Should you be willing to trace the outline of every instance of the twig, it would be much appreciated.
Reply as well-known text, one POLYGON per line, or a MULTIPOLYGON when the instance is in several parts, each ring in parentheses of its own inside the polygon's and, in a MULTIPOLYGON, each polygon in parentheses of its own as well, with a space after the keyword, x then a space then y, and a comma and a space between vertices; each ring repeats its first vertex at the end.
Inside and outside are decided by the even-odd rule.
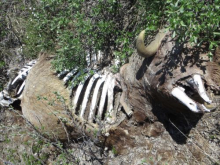
POLYGON ((188 138, 193 145, 197 146, 199 150, 201 150, 205 155, 209 157, 209 158, 213 163, 217 163, 220 164, 218 161, 219 160, 217 160, 208 154, 202 149, 199 147, 201 146, 199 146, 195 143, 194 143, 190 137, 190 140, 189 137, 188 137, 173 123, 169 118, 170 123, 183 135, 187 140, 188 138), (215 162, 213 162, 214 159, 215 162))

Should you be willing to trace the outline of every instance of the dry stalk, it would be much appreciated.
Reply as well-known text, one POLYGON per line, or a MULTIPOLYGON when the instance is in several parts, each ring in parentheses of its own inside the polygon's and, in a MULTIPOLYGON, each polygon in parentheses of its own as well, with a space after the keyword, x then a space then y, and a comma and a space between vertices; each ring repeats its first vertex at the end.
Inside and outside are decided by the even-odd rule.
POLYGON ((185 138, 190 140, 191 143, 195 146, 201 151, 202 151, 202 153, 206 155, 213 163, 215 163, 220 164, 218 161, 219 160, 217 160, 205 152, 197 143, 193 142, 193 140, 184 134, 173 122, 169 119, 169 122, 182 134, 185 138), (214 162, 213 161, 214 159, 214 162))

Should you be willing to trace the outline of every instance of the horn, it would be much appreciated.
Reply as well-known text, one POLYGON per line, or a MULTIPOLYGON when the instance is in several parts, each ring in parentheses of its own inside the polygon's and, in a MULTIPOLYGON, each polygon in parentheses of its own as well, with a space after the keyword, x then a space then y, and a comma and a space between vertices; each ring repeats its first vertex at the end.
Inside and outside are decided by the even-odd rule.
POLYGON ((149 57, 154 55, 157 51, 161 43, 161 42, 165 36, 166 34, 165 30, 163 29, 164 30, 160 30, 158 34, 156 36, 154 40, 147 46, 145 46, 144 42, 145 34, 145 30, 142 31, 137 38, 136 45, 137 51, 140 56, 145 57, 149 57))

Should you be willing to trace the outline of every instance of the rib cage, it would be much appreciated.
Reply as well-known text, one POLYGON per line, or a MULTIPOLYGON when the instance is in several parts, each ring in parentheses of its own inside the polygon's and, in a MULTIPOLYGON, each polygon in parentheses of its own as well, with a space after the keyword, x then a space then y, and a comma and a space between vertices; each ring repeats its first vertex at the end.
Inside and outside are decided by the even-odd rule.
MULTIPOLYGON (((116 124, 117 114, 120 110, 122 106, 119 103, 121 92, 119 85, 116 80, 116 76, 109 72, 101 70, 102 71, 93 71, 95 72, 92 76, 88 74, 84 79, 85 80, 76 85, 74 80, 82 74, 90 71, 88 68, 80 72, 77 67, 76 69, 70 70, 64 70, 63 72, 57 73, 57 76, 63 83, 72 93, 70 97, 72 106, 71 107, 72 114, 77 116, 81 119, 92 124, 96 124, 101 121, 101 122, 105 123, 105 129, 112 125, 116 124), (66 85, 70 83, 71 84, 69 87, 66 85)), ((9 90, 16 89, 17 93, 15 98, 13 100, 20 99, 23 90, 25 86, 25 81, 27 76, 29 72, 36 62, 35 60, 30 62, 22 68, 9 86, 9 90)), ((123 119, 127 115, 123 114, 120 114, 120 118, 123 119)), ((12 103, 7 104, 9 105, 4 104, 4 106, 8 106, 12 103)))
MULTIPOLYGON (((74 82, 75 78, 79 76, 80 76, 81 72, 77 72, 75 68, 73 70, 68 73, 67 71, 63 79, 65 85, 67 83, 66 79, 67 79, 73 83, 71 87, 69 88, 71 89, 73 94, 71 95, 72 105, 72 114, 74 114, 78 116, 82 119, 87 121, 91 123, 96 123, 97 119, 105 122, 109 124, 114 124, 116 121, 116 114, 120 106, 117 103, 117 106, 113 103, 118 102, 114 100, 116 92, 117 93, 122 93, 117 89, 119 88, 114 88, 117 86, 116 79, 114 75, 108 72, 102 73, 102 71, 98 72, 95 72, 94 75, 90 76, 85 76, 84 81, 80 82, 78 86, 77 86, 75 90, 73 90, 74 82), (70 75, 69 73, 71 73, 71 77, 70 75)), ((86 70, 84 70, 84 72, 89 72, 86 70)))

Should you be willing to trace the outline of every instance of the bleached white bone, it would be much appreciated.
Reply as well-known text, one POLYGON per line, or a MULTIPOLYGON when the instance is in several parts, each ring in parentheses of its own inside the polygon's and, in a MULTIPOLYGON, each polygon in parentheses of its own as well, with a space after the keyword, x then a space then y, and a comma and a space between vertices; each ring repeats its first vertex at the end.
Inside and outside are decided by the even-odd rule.
POLYGON ((199 74, 195 74, 194 76, 193 74, 193 78, 194 82, 198 88, 198 92, 199 94, 204 100, 205 101, 210 104, 212 102, 209 98, 206 93, 205 88, 203 84, 201 76, 199 74))
POLYGON ((19 75, 13 80, 12 85, 16 82, 18 81, 16 80, 22 79, 20 80, 24 80, 28 74, 29 68, 27 69, 23 69, 23 72, 19 73, 19 75))
POLYGON ((104 106, 106 98, 108 87, 110 83, 112 78, 111 74, 110 73, 107 77, 107 78, 104 84, 101 96, 101 98, 98 111, 98 116, 101 117, 102 117, 103 112, 104 110, 104 106))
POLYGON ((120 103, 123 107, 125 112, 128 116, 130 116, 134 113, 133 112, 131 109, 129 104, 127 103, 126 102, 125 97, 126 93, 124 92, 122 92, 120 99, 120 103))
POLYGON ((94 90, 92 99, 89 113, 88 121, 91 122, 93 121, 95 113, 95 110, 98 102, 97 100, 98 94, 101 84, 105 81, 106 77, 106 75, 103 75, 97 82, 94 90))
POLYGON ((87 67, 88 66, 89 67, 91 63, 90 57, 90 53, 89 52, 86 56, 87 67))
POLYGON ((89 97, 91 89, 95 80, 101 76, 98 74, 94 74, 90 80, 87 86, 86 90, 82 104, 80 115, 80 117, 84 118, 83 117, 83 116, 85 112, 86 107, 89 97))
POLYGON ((97 60, 99 62, 101 62, 102 58, 101 51, 99 49, 98 53, 97 60))
POLYGON ((36 60, 33 60, 31 61, 24 66, 19 73, 23 72, 23 69, 31 69, 36 62, 36 60))
POLYGON ((71 85, 72 84, 70 88, 68 89, 72 90, 76 85, 74 82, 81 74, 87 72, 87 69, 82 70, 84 71, 79 71, 74 77, 71 81, 71 85))
POLYGON ((0 92, 0 105, 4 107, 8 107, 17 99, 14 99, 10 98, 7 91, 4 90, 0 92))
POLYGON ((25 84, 26 81, 24 81, 20 87, 17 93, 18 97, 20 95, 24 88, 25 84))
POLYGON ((117 119, 117 112, 120 111, 120 110, 122 106, 120 103, 120 101, 121 93, 118 93, 114 95, 114 100, 113 98, 114 102, 113 111, 110 112, 110 119, 106 118, 108 119, 106 120, 109 125, 110 123, 110 125, 115 123, 117 119))
POLYGON ((80 83, 77 88, 74 98, 73 103, 73 112, 72 113, 74 114, 76 110, 77 105, 79 98, 80 95, 86 80, 88 79, 89 75, 85 76, 85 77, 83 82, 80 82, 80 83))
POLYGON ((17 77, 13 80, 12 85, 20 79, 23 80, 27 77, 28 73, 36 62, 36 60, 34 60, 30 62, 23 67, 19 72, 17 77))
POLYGON ((23 67, 29 67, 27 66, 31 67, 38 61, 35 60, 33 60, 29 62, 23 67))
POLYGON ((202 111, 200 108, 195 101, 194 101, 186 95, 184 91, 180 88, 179 87, 175 87, 171 92, 172 95, 176 98, 183 104, 188 107, 191 111, 198 113, 203 111, 210 112, 210 110, 208 110, 204 105, 200 105, 204 108, 203 109, 202 111))
POLYGON ((57 75, 58 78, 60 78, 69 72, 69 71, 70 70, 66 69, 64 70, 57 75))
POLYGON ((75 86, 76 86, 74 82, 82 73, 80 72, 78 72, 71 81, 71 85, 72 84, 70 88, 71 91, 75 86))
POLYGON ((65 76, 63 80, 65 85, 66 83, 78 70, 78 68, 76 68, 74 69, 65 76))
POLYGON ((115 83, 115 79, 113 76, 112 79, 108 87, 108 99, 107 112, 107 116, 106 121, 110 123, 113 123, 114 122, 113 115, 114 111, 113 107, 114 91, 115 83))

